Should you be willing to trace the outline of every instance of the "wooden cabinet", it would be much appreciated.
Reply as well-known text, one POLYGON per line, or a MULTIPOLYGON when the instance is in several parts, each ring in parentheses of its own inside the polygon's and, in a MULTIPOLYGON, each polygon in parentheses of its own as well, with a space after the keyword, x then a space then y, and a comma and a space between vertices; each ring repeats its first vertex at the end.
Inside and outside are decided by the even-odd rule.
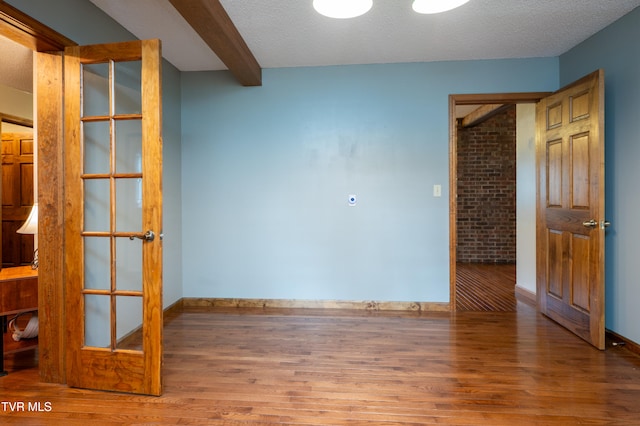
POLYGON ((2 353, 2 358, 0 361, 0 375, 7 374, 4 371, 4 354, 30 349, 37 345, 37 338, 21 340, 17 342, 13 340, 10 332, 7 332, 7 327, 8 319, 17 314, 32 311, 36 311, 38 307, 38 284, 37 271, 28 266, 23 267, 7 268, 0 270, 0 327, 2 331, 2 339, 0 342, 0 349, 2 353))
POLYGON ((11 268, 19 266, 29 265, 33 258, 34 244, 33 235, 15 233, 21 227, 27 218, 34 202, 34 171, 33 162, 34 146, 32 133, 3 133, 1 146, 2 174, 0 197, 2 201, 1 216, 2 221, 0 258, 2 262, 2 268, 11 268))

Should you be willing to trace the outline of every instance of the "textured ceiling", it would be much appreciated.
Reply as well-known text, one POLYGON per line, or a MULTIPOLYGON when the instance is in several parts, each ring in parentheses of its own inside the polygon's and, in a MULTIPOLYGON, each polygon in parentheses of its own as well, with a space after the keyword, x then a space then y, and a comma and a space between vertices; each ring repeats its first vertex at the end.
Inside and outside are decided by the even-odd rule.
MULTIPOLYGON (((640 5, 640 0, 473 0, 458 9, 438 15, 419 15, 411 10, 411 0, 375 0, 370 12, 360 17, 347 20, 335 20, 318 15, 312 8, 312 0, 220 0, 262 67, 269 68, 350 64, 407 62, 558 56, 640 5)), ((161 38, 165 58, 182 71, 227 69, 224 65, 190 27, 167 0, 90 0, 139 38, 161 38)), ((0 37, 0 50, 2 57, 12 59, 0 61, 0 84, 31 91, 31 52, 0 37)))
MULTIPOLYGON (((374 0, 374 7, 362 17, 345 20, 330 19, 315 13, 311 0, 220 0, 261 66, 267 68, 376 63, 386 63, 558 56, 640 5, 640 0, 473 0, 457 9, 437 15, 419 15, 411 9, 412 0, 374 0)), ((90 0, 139 38, 161 38, 165 58, 182 71, 217 70, 226 68, 176 11, 167 0, 90 0)))
POLYGON ((32 92, 33 55, 31 50, 26 48, 19 44, 0 36, 0 55, 2 59, 0 62, 0 84, 14 88, 26 92, 32 92))

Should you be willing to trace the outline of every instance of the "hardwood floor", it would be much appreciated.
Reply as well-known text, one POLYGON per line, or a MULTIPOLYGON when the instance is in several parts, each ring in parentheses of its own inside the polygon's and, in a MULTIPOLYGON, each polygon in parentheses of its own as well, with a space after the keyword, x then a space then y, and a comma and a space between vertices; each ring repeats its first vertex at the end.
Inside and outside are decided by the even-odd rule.
POLYGON ((456 263, 456 309, 463 311, 500 311, 511 312, 517 310, 517 301, 515 296, 516 264, 492 264, 456 263))
POLYGON ((524 304, 515 312, 493 312, 426 313, 307 310, 220 309, 213 312, 187 312, 174 315, 165 327, 164 395, 159 398, 74 389, 59 385, 39 383, 33 352, 9 357, 10 374, 0 379, 0 423, 27 425, 222 424, 393 425, 426 424, 470 425, 505 425, 638 424, 640 413, 640 358, 622 347, 611 347, 605 352, 598 351, 524 304), (25 404, 25 410, 10 411, 19 401, 25 404), (43 411, 28 411, 29 403, 43 411))

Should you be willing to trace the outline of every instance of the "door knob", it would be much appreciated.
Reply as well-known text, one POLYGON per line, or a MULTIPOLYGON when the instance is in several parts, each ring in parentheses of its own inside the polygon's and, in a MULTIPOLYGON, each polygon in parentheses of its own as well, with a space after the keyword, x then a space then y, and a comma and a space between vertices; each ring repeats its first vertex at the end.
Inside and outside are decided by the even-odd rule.
POLYGON ((602 220, 599 224, 596 220, 592 219, 588 221, 585 221, 582 223, 584 227, 590 228, 594 228, 598 226, 599 225, 601 229, 604 229, 610 226, 611 223, 608 221, 602 220))
POLYGON ((140 235, 133 235, 129 237, 130 240, 134 240, 134 238, 137 238, 148 242, 152 242, 155 238, 155 234, 153 231, 149 230, 144 234, 140 235))

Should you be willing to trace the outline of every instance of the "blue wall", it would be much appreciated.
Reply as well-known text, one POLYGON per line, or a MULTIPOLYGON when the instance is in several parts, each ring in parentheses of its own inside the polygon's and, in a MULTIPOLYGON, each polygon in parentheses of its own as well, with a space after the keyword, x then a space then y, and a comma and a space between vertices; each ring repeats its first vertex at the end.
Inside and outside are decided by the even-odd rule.
POLYGON ((242 88, 225 72, 182 73, 183 231, 184 297, 222 297, 449 302, 449 207, 448 200, 449 158, 448 95, 454 93, 487 93, 555 90, 558 86, 558 59, 539 59, 276 69, 263 70, 263 87, 242 88), (442 198, 433 198, 433 184, 443 185, 442 198), (358 195, 357 206, 348 207, 348 194, 358 195))
POLYGON ((640 257, 637 244, 640 239, 640 224, 638 220, 640 209, 640 196, 638 190, 640 178, 640 69, 640 7, 560 57, 560 68, 561 84, 566 84, 600 67, 605 70, 606 215, 613 225, 607 230, 606 245, 606 328, 640 343, 640 283, 638 268, 640 257))
MULTIPOLYGON (((606 70, 607 218, 614 223, 607 236, 607 327, 640 343, 640 289, 636 269, 640 228, 636 220, 640 205, 636 185, 640 180, 638 130, 640 120, 640 8, 558 58, 264 70, 264 87, 242 88, 226 72, 182 73, 164 63, 165 220, 165 302, 183 296, 448 301, 448 94, 554 90, 600 67, 606 70), (432 198, 432 185, 443 184, 443 198, 432 198), (358 194, 358 206, 347 207, 347 194, 358 194)), ((87 0, 7 0, 12 5, 82 44, 129 40, 135 38, 87 0)))
POLYGON ((92 44, 136 40, 137 38, 88 0, 58 0, 54 1, 46 0, 5 0, 5 2, 34 18, 79 44, 87 45, 92 44))

